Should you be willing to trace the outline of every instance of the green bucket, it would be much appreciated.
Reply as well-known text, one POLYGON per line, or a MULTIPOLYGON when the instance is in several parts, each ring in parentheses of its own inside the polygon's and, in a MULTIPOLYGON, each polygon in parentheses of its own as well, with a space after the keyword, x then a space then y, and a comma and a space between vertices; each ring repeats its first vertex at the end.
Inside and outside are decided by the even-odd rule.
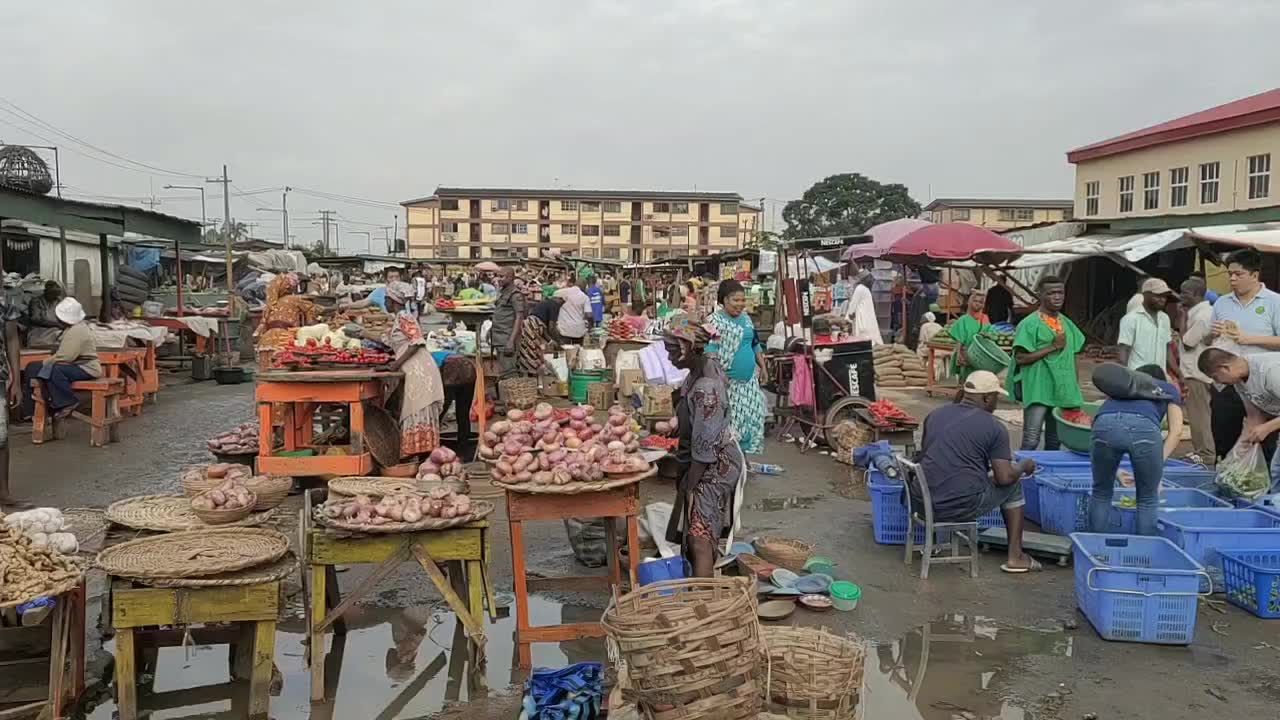
POLYGON ((966 354, 970 365, 976 369, 997 373, 1007 369, 1010 359, 1009 355, 992 339, 983 335, 977 335, 966 348, 966 354))
POLYGON ((584 403, 587 398, 587 389, 589 384, 605 380, 607 376, 607 370, 593 370, 589 371, 570 371, 570 400, 577 403, 584 403))

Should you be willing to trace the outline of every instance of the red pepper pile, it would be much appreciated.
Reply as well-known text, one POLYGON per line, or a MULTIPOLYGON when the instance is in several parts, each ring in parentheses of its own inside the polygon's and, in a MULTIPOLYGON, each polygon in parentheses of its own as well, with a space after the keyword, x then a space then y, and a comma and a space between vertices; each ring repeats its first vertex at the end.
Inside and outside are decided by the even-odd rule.
POLYGON ((869 409, 878 424, 891 424, 914 423, 915 419, 906 413, 890 400, 882 399, 874 402, 870 404, 869 409))
POLYGON ((455 308, 455 304, 453 300, 446 298, 440 298, 434 301, 435 309, 443 311, 446 310, 451 310, 455 308))
POLYGON ((1092 417, 1082 410, 1078 409, 1061 410, 1061 415, 1062 419, 1073 424, 1087 427, 1091 427, 1092 421, 1092 417))
POLYGON ((657 435, 650 435, 640 441, 640 446, 649 449, 660 449, 669 451, 673 450, 677 447, 679 442, 677 438, 668 438, 657 435))
POLYGON ((271 368, 308 367, 318 363, 327 364, 344 364, 368 366, 388 365, 393 359, 389 354, 375 350, 363 349, 356 350, 336 349, 327 344, 319 344, 313 339, 308 339, 306 347, 292 346, 285 346, 275 353, 272 359, 271 368))

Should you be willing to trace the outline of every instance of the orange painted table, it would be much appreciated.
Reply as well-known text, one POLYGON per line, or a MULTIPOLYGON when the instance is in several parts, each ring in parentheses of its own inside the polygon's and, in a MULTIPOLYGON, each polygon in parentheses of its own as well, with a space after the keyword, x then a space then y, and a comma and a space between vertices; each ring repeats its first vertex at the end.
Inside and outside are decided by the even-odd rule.
MULTIPOLYGON (((125 391, 119 402, 120 412, 131 415, 140 415, 145 398, 149 395, 154 398, 159 388, 158 370, 156 366, 155 347, 149 344, 145 347, 133 348, 101 348, 97 350, 99 362, 103 369, 103 377, 109 379, 119 378, 125 380, 125 391), (124 366, 131 366, 134 374, 132 377, 123 370, 124 366)), ((23 367, 33 362, 42 362, 52 356, 52 350, 42 349, 26 349, 20 351, 20 362, 23 367)))
POLYGON ((926 395, 931 396, 938 394, 954 395, 958 388, 956 385, 950 385, 938 384, 936 371, 938 354, 948 357, 957 350, 954 344, 948 345, 927 343, 926 386, 926 395))
POLYGON ((520 669, 532 668, 531 644, 535 642, 558 642, 584 638, 605 637, 603 627, 598 623, 586 623, 534 626, 530 623, 528 591, 571 591, 610 590, 623 591, 614 519, 625 518, 627 538, 630 587, 636 587, 636 566, 640 557, 637 515, 640 510, 639 481, 627 485, 598 492, 575 494, 535 494, 507 491, 506 495, 512 553, 514 590, 517 622, 516 631, 520 669), (528 577, 522 523, 529 520, 563 520, 574 518, 605 518, 608 576, 528 577))
POLYGON ((256 396, 260 434, 257 473, 297 476, 335 475, 343 476, 372 474, 374 466, 372 455, 364 446, 364 401, 383 398, 384 380, 403 378, 402 372, 368 370, 334 370, 330 371, 269 371, 256 374, 256 396), (349 445, 344 455, 324 455, 327 446, 313 446, 313 415, 319 403, 346 404, 349 411, 349 445), (273 412, 279 405, 283 410, 283 448, 273 448, 273 412), (291 452, 313 448, 318 454, 311 456, 280 456, 279 452, 291 452))

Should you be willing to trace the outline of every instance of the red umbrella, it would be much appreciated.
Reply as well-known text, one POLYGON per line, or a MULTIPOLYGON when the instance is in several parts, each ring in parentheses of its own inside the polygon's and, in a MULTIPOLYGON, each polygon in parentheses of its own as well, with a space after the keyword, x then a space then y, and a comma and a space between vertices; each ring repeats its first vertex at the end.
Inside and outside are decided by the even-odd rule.
POLYGON ((1008 239, 989 230, 966 223, 947 223, 922 227, 903 236, 884 251, 883 257, 892 261, 911 264, 932 261, 965 261, 976 257, 989 262, 1000 262, 1022 254, 1023 248, 1008 239))

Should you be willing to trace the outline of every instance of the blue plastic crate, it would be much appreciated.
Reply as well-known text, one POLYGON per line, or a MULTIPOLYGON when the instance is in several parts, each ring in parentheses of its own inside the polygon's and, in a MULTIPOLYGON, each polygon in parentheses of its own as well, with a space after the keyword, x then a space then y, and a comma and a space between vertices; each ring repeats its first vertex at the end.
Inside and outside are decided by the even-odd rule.
MULTIPOLYGON (((1167 487, 1160 493, 1159 511, 1178 508, 1231 508, 1229 503, 1201 490, 1181 487, 1173 488, 1167 487)), ((1113 506, 1110 523, 1107 529, 1107 533, 1135 534, 1137 508, 1124 508, 1117 505, 1122 497, 1136 498, 1136 489, 1116 488, 1113 497, 1113 506)))
POLYGON ((1164 538, 1117 535, 1072 533, 1074 589, 1077 604, 1101 637, 1108 640, 1177 645, 1189 645, 1194 639, 1199 587, 1205 569, 1186 553, 1164 538))
POLYGON ((1251 507, 1280 517, 1280 494, 1272 494, 1264 496, 1255 502, 1251 507))
MULTIPOLYGON (((876 483, 868 485, 868 491, 871 497, 874 540, 879 544, 902 545, 906 542, 907 514, 902 493, 906 491, 902 483, 876 483)), ((996 527, 1005 527, 999 507, 978 519, 978 526, 980 530, 996 527)), ((924 534, 923 527, 916 527, 915 543, 920 544, 924 542, 924 534)))
POLYGON ((1219 553, 1224 577, 1226 598, 1232 603, 1264 619, 1280 619, 1280 550, 1223 550, 1219 553))
POLYGON ((1165 484, 1186 488, 1192 488, 1211 491, 1215 487, 1216 471, 1197 466, 1181 467, 1171 467, 1166 463, 1163 477, 1165 484))
POLYGON ((1161 534, 1183 549, 1190 556, 1206 568, 1216 589, 1220 590, 1224 583, 1218 551, 1233 549, 1280 549, 1280 517, 1255 509, 1169 509, 1158 514, 1157 526, 1161 534))
POLYGON ((1088 505, 1092 483, 1091 476, 1080 474, 1067 474, 1063 475, 1053 472, 1047 472, 1039 478, 1039 502, 1040 526, 1043 532, 1065 536, 1088 529, 1088 505))
POLYGON ((1038 471, 1032 475, 1022 479, 1022 485, 1025 503, 1024 510, 1024 515, 1027 520, 1038 525, 1041 521, 1039 498, 1039 476, 1041 471, 1038 471))

